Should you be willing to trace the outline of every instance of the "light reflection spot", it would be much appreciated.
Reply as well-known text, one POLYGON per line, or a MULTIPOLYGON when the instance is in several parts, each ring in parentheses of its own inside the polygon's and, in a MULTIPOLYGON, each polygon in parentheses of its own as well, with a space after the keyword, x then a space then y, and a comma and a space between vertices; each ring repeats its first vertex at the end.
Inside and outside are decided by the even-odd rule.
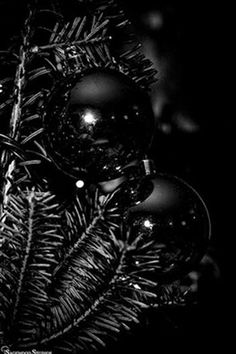
POLYGON ((76 187, 80 189, 84 187, 84 181, 82 180, 78 180, 76 183, 76 187))
POLYGON ((87 111, 83 116, 84 121, 88 124, 94 124, 96 122, 96 118, 94 114, 90 111, 87 111))
POLYGON ((144 226, 147 228, 152 228, 153 225, 148 219, 144 221, 144 226))

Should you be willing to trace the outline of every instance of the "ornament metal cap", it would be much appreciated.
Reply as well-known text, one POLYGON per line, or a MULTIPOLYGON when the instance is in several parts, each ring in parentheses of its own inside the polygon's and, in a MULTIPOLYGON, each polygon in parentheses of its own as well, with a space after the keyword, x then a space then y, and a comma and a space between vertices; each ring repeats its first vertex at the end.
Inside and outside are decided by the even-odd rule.
POLYGON ((125 167, 123 170, 123 175, 130 179, 144 178, 151 177, 155 176, 155 175, 157 172, 156 168, 155 163, 152 159, 145 158, 135 163, 125 167))

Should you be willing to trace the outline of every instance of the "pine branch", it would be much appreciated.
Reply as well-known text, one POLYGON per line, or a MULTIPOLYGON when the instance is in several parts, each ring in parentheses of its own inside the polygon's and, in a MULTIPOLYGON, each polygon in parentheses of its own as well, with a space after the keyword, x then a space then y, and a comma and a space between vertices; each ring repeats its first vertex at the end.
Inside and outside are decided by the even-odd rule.
POLYGON ((44 193, 30 190, 17 196, 9 195, 9 202, 5 211, 5 222, 1 224, 3 242, 1 258, 1 263, 2 270, 0 276, 1 281, 4 285, 0 292, 1 302, 1 313, 5 322, 6 332, 10 336, 11 330, 17 332, 20 339, 27 335, 29 327, 34 328, 38 321, 45 317, 47 310, 46 304, 48 300, 47 289, 52 280, 52 271, 57 263, 58 259, 59 250, 62 244, 62 237, 58 231, 58 223, 59 217, 57 213, 58 204, 55 204, 54 197, 48 192, 44 193))
POLYGON ((157 292, 157 301, 153 304, 153 308, 167 307, 174 306, 181 306, 186 305, 187 297, 188 296, 190 292, 190 288, 186 286, 182 286, 180 281, 178 280, 168 284, 162 284, 159 288, 157 292))
MULTIPOLYGON (((156 283, 144 275, 158 267, 157 253, 153 251, 153 242, 147 242, 146 248, 141 241, 135 251, 133 245, 127 241, 128 234, 118 237, 118 233, 109 229, 109 217, 104 220, 100 219, 100 223, 95 216, 93 226, 88 226, 86 232, 79 240, 79 247, 69 251, 60 271, 57 270, 57 276, 52 284, 54 290, 51 296, 51 320, 41 327, 47 327, 49 335, 34 342, 29 337, 26 342, 29 347, 36 345, 43 345, 70 349, 73 344, 74 348, 85 349, 87 341, 91 341, 90 349, 105 342, 108 334, 115 338, 122 329, 127 329, 133 323, 138 323, 141 310, 148 307, 151 299, 155 299, 154 287, 156 283), (134 252, 143 261, 142 266, 134 256, 134 252), (109 321, 105 318, 109 312, 109 321)), ((110 220, 117 216, 117 210, 111 202, 117 193, 106 197, 102 205, 104 214, 107 206, 107 216, 112 209, 110 220)))
MULTIPOLYGON (((31 25, 32 19, 34 15, 34 10, 30 8, 29 10, 29 14, 25 22, 25 32, 22 39, 22 43, 19 50, 19 63, 16 70, 15 79, 15 87, 13 95, 13 105, 11 117, 9 125, 9 136, 17 141, 20 135, 19 128, 21 117, 21 110, 23 95, 23 90, 25 83, 25 68, 27 60, 29 41, 31 34, 31 25)), ((2 203, 0 206, 0 220, 3 215, 4 209, 8 202, 8 194, 12 184, 14 177, 15 163, 14 158, 13 160, 6 149, 2 154, 1 159, 2 166, 5 173, 5 181, 2 187, 2 203)))
MULTIPOLYGON (((61 336, 63 336, 68 333, 67 332, 76 327, 82 322, 86 320, 87 317, 91 315, 94 310, 95 312, 97 308, 105 301, 106 297, 110 295, 111 289, 116 283, 119 278, 121 274, 121 271, 125 257, 126 253, 125 247, 121 254, 116 270, 113 276, 109 282, 107 286, 107 289, 98 297, 94 300, 90 306, 82 315, 77 318, 71 323, 70 324, 59 331, 53 334, 49 337, 42 340, 40 344, 45 344, 51 341, 56 339, 61 336)), ((85 301, 86 300, 82 298, 81 300, 85 301)), ((86 292, 84 296, 87 296, 86 292)))
MULTIPOLYGON (((81 249, 83 244, 86 244, 86 242, 90 242, 89 239, 94 235, 105 232, 105 228, 103 231, 103 223, 105 214, 107 218, 105 222, 109 237, 113 237, 113 232, 114 228, 118 229, 120 225, 113 223, 109 222, 112 218, 116 209, 112 210, 112 213, 110 213, 105 202, 102 207, 98 207, 98 190, 96 190, 93 202, 91 203, 97 205, 96 215, 92 215, 90 223, 87 224, 84 209, 81 204, 78 198, 76 198, 76 202, 77 206, 73 203, 74 211, 74 216, 70 215, 74 220, 78 219, 80 224, 83 231, 78 239, 78 236, 76 242, 72 244, 56 269, 54 274, 55 280, 58 272, 68 265, 68 261, 75 255, 79 249, 81 249)), ((67 210, 66 212, 67 218, 69 215, 67 210)), ((68 286, 66 284, 65 288, 68 286)))
POLYGON ((96 1, 92 7, 94 15, 92 17, 89 12, 90 6, 88 2, 88 13, 83 17, 76 17, 73 21, 67 22, 61 25, 62 22, 56 22, 53 29, 47 29, 51 34, 46 45, 36 45, 30 49, 32 52, 39 55, 54 52, 56 61, 55 65, 50 59, 50 66, 54 68, 54 72, 59 71, 64 71, 64 76, 68 70, 68 74, 74 71, 80 72, 92 67, 111 67, 122 72, 133 79, 138 85, 146 89, 156 80, 155 77, 156 72, 152 67, 151 62, 142 55, 140 49, 140 45, 135 37, 129 34, 129 22, 119 7, 114 1, 110 1, 105 4, 101 1, 96 1), (124 43, 123 47, 126 48, 128 43, 129 50, 120 48, 118 53, 116 49, 118 44, 113 41, 120 36, 119 40, 124 43), (114 45, 111 53, 110 48, 114 45), (71 66, 71 70, 66 69, 71 66))
MULTIPOLYGON (((35 205, 34 204, 34 192, 30 192, 28 199, 28 201, 29 207, 28 205, 29 212, 27 224, 27 238, 26 242, 24 258, 23 259, 22 264, 19 275, 19 282, 17 287, 16 296, 15 302, 13 310, 12 321, 15 322, 16 316, 18 310, 21 294, 27 266, 28 266, 28 262, 31 251, 32 246, 33 230, 33 218, 35 205)), ((11 214, 7 215, 10 216, 14 215, 14 210, 11 210, 11 214)))
POLYGON ((108 336, 112 338, 116 338, 120 331, 129 329, 135 323, 139 323, 139 316, 142 310, 148 308, 150 301, 154 301, 156 295, 151 290, 156 283, 142 277, 132 278, 126 268, 126 263, 128 256, 129 248, 125 244, 110 281, 100 295, 94 301, 86 311, 65 328, 55 333, 51 337, 43 339, 42 343, 49 345, 52 340, 56 348, 76 352, 76 349, 91 351, 93 347, 105 346, 108 336))
POLYGON ((104 36, 104 31, 102 37, 97 36, 103 28, 107 26, 109 20, 105 20, 100 23, 93 23, 92 27, 88 34, 85 34, 83 39, 79 39, 83 28, 85 26, 86 18, 83 18, 76 18, 72 24, 69 22, 58 32, 59 27, 59 23, 56 24, 53 31, 51 31, 48 29, 52 34, 49 41, 50 42, 48 45, 40 46, 36 46, 31 48, 31 52, 36 53, 41 51, 41 52, 58 48, 64 49, 69 47, 78 46, 83 46, 105 41, 109 38, 104 36), (94 38, 95 34, 97 37, 94 38))

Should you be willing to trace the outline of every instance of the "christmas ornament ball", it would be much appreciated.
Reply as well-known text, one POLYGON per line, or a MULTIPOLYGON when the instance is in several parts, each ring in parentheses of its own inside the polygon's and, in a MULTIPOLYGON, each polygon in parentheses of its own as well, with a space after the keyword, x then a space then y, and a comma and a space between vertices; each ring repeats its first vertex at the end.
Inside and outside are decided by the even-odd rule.
POLYGON ((126 221, 130 230, 130 238, 144 240, 147 242, 147 237, 154 241, 158 250, 158 255, 160 263, 160 271, 158 275, 163 278, 174 277, 187 273, 190 269, 200 261, 206 251, 211 232, 211 225, 208 211, 202 199, 196 191, 188 184, 182 180, 176 177, 158 173, 152 181, 153 185, 153 190, 149 197, 143 202, 137 206, 130 208, 128 216, 126 221))
POLYGON ((48 101, 43 120, 45 145, 48 152, 55 164, 66 173, 76 178, 80 178, 85 173, 96 181, 107 181, 121 176, 123 167, 135 160, 143 156, 150 144, 153 128, 153 114, 151 104, 147 93, 137 86, 135 82, 126 75, 118 71, 105 69, 95 69, 82 74, 74 75, 54 90, 48 101))

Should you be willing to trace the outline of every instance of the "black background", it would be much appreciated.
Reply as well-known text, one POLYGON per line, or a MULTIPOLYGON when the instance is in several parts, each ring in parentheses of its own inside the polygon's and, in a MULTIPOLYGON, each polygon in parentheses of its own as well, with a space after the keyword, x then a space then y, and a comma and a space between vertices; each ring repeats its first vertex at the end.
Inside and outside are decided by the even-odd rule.
MULTIPOLYGON (((221 346, 226 352, 232 342, 232 328, 231 319, 234 318, 234 304, 232 287, 234 264, 232 252, 234 233, 234 214, 232 166, 233 162, 233 118, 230 109, 230 93, 231 89, 229 77, 231 76, 230 57, 230 10, 226 4, 207 1, 145 1, 134 7, 134 2, 123 2, 135 24, 138 34, 150 36, 157 45, 159 54, 169 62, 170 70, 165 78, 175 84, 171 93, 172 109, 187 112, 200 129, 191 135, 186 132, 173 129, 170 134, 157 134, 152 150, 155 161, 159 168, 182 177, 195 186, 206 202, 211 216, 212 228, 211 253, 219 266, 221 275, 217 283, 208 278, 202 286, 202 292, 199 307, 182 311, 177 318, 177 324, 180 318, 182 329, 166 331, 170 334, 164 333, 160 342, 161 353, 201 351, 210 353, 221 346), (153 32, 147 29, 140 21, 143 15, 150 10, 159 11, 163 17, 163 25, 159 31, 153 32)), ((158 346, 158 331, 154 319, 149 349, 158 346)), ((167 110, 158 118, 160 122, 169 120, 171 115, 167 110)), ((159 353, 157 348, 148 350, 152 353, 159 353)))
MULTIPOLYGON (((229 78, 231 74, 230 69, 230 10, 225 4, 202 1, 145 1, 136 6, 133 1, 123 2, 141 38, 145 35, 152 39, 158 48, 158 55, 166 59, 169 64, 169 72, 164 74, 166 81, 170 80, 174 87, 169 88, 171 105, 157 119, 160 125, 164 121, 171 121, 171 116, 175 110, 187 113, 198 126, 199 130, 191 134, 173 128, 169 135, 157 131, 152 150, 153 156, 159 169, 182 177, 192 184, 202 195, 209 209, 212 223, 212 238, 210 248, 210 252, 220 269, 220 278, 215 282, 210 278, 205 280, 202 285, 199 304, 196 308, 178 312, 169 316, 179 326, 176 331, 173 326, 168 328, 157 322, 157 317, 153 318, 151 335, 148 331, 147 352, 158 353, 158 347, 161 353, 184 352, 212 352, 220 347, 228 351, 232 342, 232 331, 234 326, 230 320, 234 318, 233 281, 234 262, 233 257, 234 230, 233 181, 232 175, 233 167, 233 118, 230 109, 230 91, 229 78), (158 31, 152 31, 140 21, 150 11, 157 11, 162 14, 163 22, 162 28, 158 31), (158 333, 162 333, 158 346, 158 333)), ((162 87, 162 79, 159 86, 162 87)))

